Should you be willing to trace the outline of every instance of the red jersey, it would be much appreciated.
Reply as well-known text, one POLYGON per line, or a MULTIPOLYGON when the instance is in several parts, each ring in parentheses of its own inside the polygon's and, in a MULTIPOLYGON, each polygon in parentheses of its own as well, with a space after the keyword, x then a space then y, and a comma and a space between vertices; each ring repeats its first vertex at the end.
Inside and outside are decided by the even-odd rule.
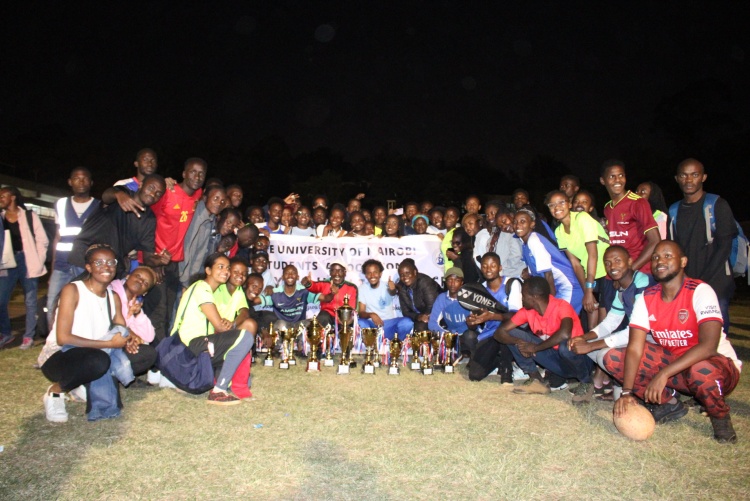
MULTIPOLYGON (((510 321, 519 326, 528 323, 529 329, 543 341, 547 339, 557 332, 560 328, 561 323, 564 318, 570 318, 573 322, 571 337, 583 336, 583 329, 577 314, 571 305, 565 300, 556 298, 550 295, 548 305, 544 315, 540 315, 536 310, 523 308, 514 314, 510 321)), ((553 348, 558 349, 558 345, 553 348)))
MULTIPOLYGON (((349 304, 356 312, 357 308, 357 300, 358 290, 356 286, 348 282, 344 282, 340 287, 338 291, 330 302, 321 302, 320 306, 321 310, 327 312, 336 318, 336 309, 344 304, 344 299, 345 295, 349 295, 349 304)), ((328 295, 331 291, 331 281, 318 281, 312 283, 308 290, 313 293, 328 295)))
POLYGON ((202 194, 202 189, 198 189, 192 196, 187 195, 179 184, 175 184, 173 191, 167 190, 159 201, 150 207, 156 216, 155 247, 156 254, 165 249, 172 255, 171 261, 180 262, 184 260, 184 238, 194 214, 196 205, 202 194))
MULTIPOLYGON (((681 356, 699 342, 699 327, 703 322, 712 321, 722 322, 722 317, 717 297, 713 289, 702 281, 686 277, 678 294, 671 302, 665 302, 662 298, 662 285, 658 284, 649 288, 636 300, 630 320, 630 327, 649 332, 657 343, 677 356, 681 356)), ((739 364, 733 348, 722 331, 718 348, 718 352, 739 364)))
MULTIPOLYGON (((617 203, 610 201, 605 205, 604 213, 607 223, 607 229, 611 245, 621 245, 627 250, 634 261, 639 257, 647 242, 646 232, 653 229, 659 230, 648 201, 628 190, 623 198, 617 203)), ((639 270, 651 274, 650 259, 639 270)))

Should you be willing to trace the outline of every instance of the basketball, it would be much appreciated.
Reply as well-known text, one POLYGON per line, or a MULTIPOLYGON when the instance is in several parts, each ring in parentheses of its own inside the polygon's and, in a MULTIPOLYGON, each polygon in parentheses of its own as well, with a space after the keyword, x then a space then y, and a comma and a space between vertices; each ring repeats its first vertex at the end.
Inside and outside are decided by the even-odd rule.
POLYGON ((655 429, 655 422, 651 413, 643 406, 634 404, 629 406, 626 413, 622 416, 614 416, 614 425, 621 434, 634 441, 643 441, 648 439, 653 433, 655 429))

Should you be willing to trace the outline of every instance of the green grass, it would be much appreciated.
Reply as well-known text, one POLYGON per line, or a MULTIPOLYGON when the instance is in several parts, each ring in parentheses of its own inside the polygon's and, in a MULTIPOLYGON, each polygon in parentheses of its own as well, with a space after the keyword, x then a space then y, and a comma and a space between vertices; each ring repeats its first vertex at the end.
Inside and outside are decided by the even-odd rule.
MULTIPOLYGON (((547 396, 517 396, 494 377, 478 383, 469 382, 465 374, 422 376, 403 369, 400 377, 389 377, 383 368, 373 377, 360 374, 336 377, 331 367, 318 374, 307 374, 299 364, 288 372, 256 365, 253 369, 255 400, 227 408, 206 405, 205 396, 194 397, 163 389, 135 389, 122 391, 125 408, 121 419, 88 424, 82 404, 68 404, 70 422, 58 425, 47 423, 40 398, 49 383, 32 366, 39 348, 26 352, 14 349, 0 351, 0 446, 0 499, 397 499, 745 499, 750 485, 750 385, 743 379, 729 399, 739 444, 723 445, 714 442, 709 421, 694 411, 678 422, 658 427, 650 441, 635 443, 619 435, 611 422, 611 404, 601 403, 573 408, 567 390, 547 396)), ((746 301, 733 305, 733 321, 739 326, 732 340, 743 358, 750 361, 750 307, 746 301)))

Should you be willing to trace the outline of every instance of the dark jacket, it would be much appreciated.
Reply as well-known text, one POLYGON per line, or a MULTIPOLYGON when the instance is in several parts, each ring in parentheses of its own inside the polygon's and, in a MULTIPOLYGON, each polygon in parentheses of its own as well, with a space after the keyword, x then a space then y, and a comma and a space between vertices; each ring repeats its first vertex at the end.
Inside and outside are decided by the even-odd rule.
POLYGON ((441 290, 437 283, 427 275, 422 273, 418 273, 417 277, 411 287, 407 287, 402 283, 397 284, 398 295, 402 313, 404 317, 407 317, 415 321, 420 314, 425 314, 430 315, 433 305, 441 290))

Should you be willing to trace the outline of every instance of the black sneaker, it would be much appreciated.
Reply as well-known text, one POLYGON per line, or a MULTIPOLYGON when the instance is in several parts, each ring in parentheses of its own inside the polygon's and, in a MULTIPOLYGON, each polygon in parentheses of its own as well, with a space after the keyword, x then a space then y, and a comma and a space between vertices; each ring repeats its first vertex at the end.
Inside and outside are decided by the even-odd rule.
POLYGON ((714 439, 721 443, 737 443, 737 436, 732 424, 730 416, 728 415, 724 418, 720 418, 710 417, 714 432, 714 439))
POLYGON ((552 372, 547 370, 544 378, 547 383, 552 391, 560 391, 568 388, 568 384, 567 379, 552 372))
POLYGON ((663 424, 680 419, 688 413, 688 410, 681 401, 677 400, 677 402, 673 404, 668 403, 659 405, 653 404, 649 404, 647 407, 652 414, 656 423, 659 424, 663 424))

